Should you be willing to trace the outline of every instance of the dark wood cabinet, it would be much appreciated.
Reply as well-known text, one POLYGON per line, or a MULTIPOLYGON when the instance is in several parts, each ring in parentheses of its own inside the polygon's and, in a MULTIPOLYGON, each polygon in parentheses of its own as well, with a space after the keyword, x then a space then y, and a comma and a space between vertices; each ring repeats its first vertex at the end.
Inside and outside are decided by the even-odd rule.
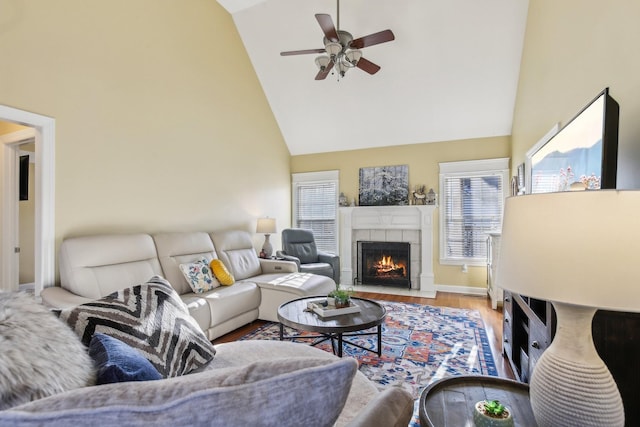
MULTIPOLYGON (((637 405, 637 398, 640 394, 640 330, 640 313, 625 313, 599 310, 594 317, 592 331, 595 346, 600 356, 606 364, 619 388, 625 409, 625 426, 640 426, 640 405, 637 405)), ((520 381, 528 383, 537 361, 543 352, 550 344, 555 333, 556 319, 552 304, 546 301, 530 298, 505 291, 503 307, 504 318, 503 322, 503 353, 508 359, 514 373, 520 381)))
POLYGON ((528 383, 536 363, 543 352, 550 344, 555 331, 555 317, 552 306, 548 302, 525 297, 505 291, 503 307, 504 316, 503 335, 503 352, 508 359, 514 373, 520 381, 528 383))

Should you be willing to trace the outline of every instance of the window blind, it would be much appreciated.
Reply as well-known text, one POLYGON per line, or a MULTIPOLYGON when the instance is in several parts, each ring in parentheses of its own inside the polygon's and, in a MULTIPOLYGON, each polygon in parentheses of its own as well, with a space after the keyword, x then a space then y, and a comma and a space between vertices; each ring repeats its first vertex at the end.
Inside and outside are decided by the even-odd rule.
POLYGON ((501 228, 504 196, 502 173, 472 176, 454 176, 444 177, 443 187, 444 193, 442 200, 444 213, 443 221, 445 240, 445 257, 452 260, 468 260, 485 261, 487 254, 487 232, 501 228))
POLYGON ((337 252, 337 191, 338 185, 336 181, 318 181, 316 182, 300 182, 295 185, 295 190, 294 223, 296 227, 301 228, 309 229, 313 231, 317 249, 328 251, 335 253, 337 252))

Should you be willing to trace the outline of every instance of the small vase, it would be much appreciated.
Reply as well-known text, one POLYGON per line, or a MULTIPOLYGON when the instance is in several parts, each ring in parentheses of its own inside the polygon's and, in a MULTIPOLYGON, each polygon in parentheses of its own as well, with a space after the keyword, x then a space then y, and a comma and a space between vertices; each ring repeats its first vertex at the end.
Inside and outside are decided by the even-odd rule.
POLYGON ((513 427, 514 425, 513 419, 509 408, 505 408, 505 413, 507 413, 507 416, 503 418, 498 418, 492 417, 484 413, 483 409, 484 405, 484 401, 479 401, 474 405, 473 415, 474 423, 476 427, 513 427))
POLYGON ((350 299, 346 298, 348 299, 335 299, 335 307, 338 308, 342 308, 349 307, 350 305, 350 299))

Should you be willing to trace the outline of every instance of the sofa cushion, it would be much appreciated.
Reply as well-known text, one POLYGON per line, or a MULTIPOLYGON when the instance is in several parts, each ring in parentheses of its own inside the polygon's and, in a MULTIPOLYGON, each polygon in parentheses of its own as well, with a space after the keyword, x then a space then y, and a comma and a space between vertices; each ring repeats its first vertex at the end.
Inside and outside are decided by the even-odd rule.
POLYGON ((163 377, 171 377, 185 374, 208 363, 214 356, 215 350, 196 322, 189 314, 187 307, 169 283, 163 278, 155 276, 146 283, 121 290, 99 300, 61 311, 60 318, 68 323, 87 346, 95 332, 100 332, 115 337, 140 351, 150 361, 163 377))
POLYGON ((155 367, 138 351, 125 343, 117 339, 101 333, 96 333, 92 338, 89 347, 89 354, 96 364, 97 373, 96 384, 99 385, 119 382, 157 380, 162 379, 162 377, 155 367))
POLYGON ((180 264, 193 262, 204 257, 209 260, 217 258, 217 255, 211 239, 208 233, 204 232, 192 231, 194 232, 170 232, 154 234, 153 237, 157 251, 159 261, 163 272, 163 276, 170 282, 172 286, 180 295, 193 292, 183 275, 179 267, 180 264))
MULTIPOLYGON (((269 360, 287 360, 292 357, 299 358, 323 358, 336 360, 337 356, 331 353, 306 344, 283 341, 257 340, 247 340, 216 344, 216 358, 204 369, 218 369, 238 367, 265 359, 266 354, 269 360)), ((362 411, 379 392, 374 382, 370 381, 362 372, 358 372, 354 378, 347 401, 338 421, 336 427, 343 426, 347 424, 362 411)))
POLYGON ((62 288, 82 297, 93 299, 98 299, 118 290, 135 285, 155 275, 161 275, 162 272, 153 239, 148 234, 115 234, 113 235, 87 236, 64 239, 60 247, 59 254, 60 279, 62 288))
POLYGON ((336 288, 335 283, 332 279, 327 277, 308 273, 296 273, 285 274, 263 274, 252 278, 251 281, 255 282, 261 289, 271 289, 292 294, 291 300, 298 296, 321 295, 326 295, 336 288))
POLYGON ((94 383, 94 369, 92 361, 78 337, 50 311, 42 305, 34 301, 33 297, 22 293, 0 292, 0 410, 73 389, 86 386, 94 383))
POLYGON ((179 267, 193 292, 198 294, 209 291, 219 286, 220 284, 218 280, 214 276, 209 264, 209 260, 205 258, 200 259, 190 263, 180 264, 179 267))
POLYGON ((191 375, 159 381, 130 383, 123 387, 113 384, 77 391, 27 404, 13 410, 0 412, 0 424, 21 427, 44 425, 55 427, 77 424, 82 425, 120 426, 124 423, 129 426, 166 426, 185 425, 230 426, 276 426, 284 427, 311 426, 328 427, 333 425, 344 406, 357 366, 355 359, 315 359, 290 357, 284 360, 264 361, 228 369, 214 369, 191 375))
POLYGON ((247 279, 262 273, 261 264, 254 248, 251 236, 248 232, 237 230, 228 230, 230 231, 215 232, 210 235, 216 249, 218 256, 233 275, 236 281, 247 279))
POLYGON ((235 279, 231 273, 228 270, 222 261, 218 259, 213 259, 210 263, 210 267, 215 277, 221 284, 227 286, 235 284, 235 279))

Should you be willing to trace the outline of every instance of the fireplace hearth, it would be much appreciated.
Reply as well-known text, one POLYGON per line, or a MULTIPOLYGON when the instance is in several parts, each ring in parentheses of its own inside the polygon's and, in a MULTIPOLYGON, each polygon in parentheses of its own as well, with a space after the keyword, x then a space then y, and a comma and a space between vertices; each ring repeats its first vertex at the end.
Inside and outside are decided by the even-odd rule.
POLYGON ((410 255, 410 243, 404 242, 357 241, 357 257, 358 273, 357 280, 358 284, 394 286, 411 288, 410 255))

